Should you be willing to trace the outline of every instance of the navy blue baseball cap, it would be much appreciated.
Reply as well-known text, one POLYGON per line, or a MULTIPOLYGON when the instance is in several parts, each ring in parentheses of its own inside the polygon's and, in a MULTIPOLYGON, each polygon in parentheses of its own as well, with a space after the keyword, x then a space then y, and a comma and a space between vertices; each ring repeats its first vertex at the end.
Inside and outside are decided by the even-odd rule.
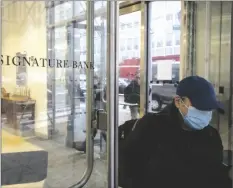
POLYGON ((221 113, 224 113, 224 109, 222 104, 217 100, 215 91, 213 85, 205 79, 201 77, 197 76, 189 76, 180 81, 179 86, 178 84, 176 94, 181 97, 185 97, 189 98, 192 104, 192 106, 200 110, 206 111, 211 110, 217 110, 221 113))

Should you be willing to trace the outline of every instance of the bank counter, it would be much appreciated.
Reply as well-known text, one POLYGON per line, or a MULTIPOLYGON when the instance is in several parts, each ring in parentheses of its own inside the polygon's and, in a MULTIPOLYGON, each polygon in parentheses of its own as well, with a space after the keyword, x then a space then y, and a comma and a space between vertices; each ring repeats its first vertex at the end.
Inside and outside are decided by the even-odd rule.
POLYGON ((19 136, 14 135, 2 129, 2 152, 1 156, 2 160, 1 167, 2 165, 1 172, 1 183, 3 188, 43 188, 44 180, 46 179, 47 175, 48 157, 48 153, 41 148, 28 142, 28 141, 19 136))

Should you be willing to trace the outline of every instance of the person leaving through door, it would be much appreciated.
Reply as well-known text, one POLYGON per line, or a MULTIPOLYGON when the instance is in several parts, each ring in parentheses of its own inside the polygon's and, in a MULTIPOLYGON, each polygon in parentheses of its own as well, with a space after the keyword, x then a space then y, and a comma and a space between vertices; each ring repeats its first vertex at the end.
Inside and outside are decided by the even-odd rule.
POLYGON ((177 88, 176 95, 171 103, 160 112, 155 114, 147 114, 142 118, 135 121, 131 120, 127 122, 119 127, 119 174, 121 187, 126 188, 169 188, 173 187, 182 188, 228 188, 232 187, 232 181, 229 177, 229 168, 223 165, 223 144, 220 135, 216 129, 210 125, 213 110, 217 110, 223 114, 224 108, 217 100, 214 88, 212 84, 203 78, 198 76, 191 76, 181 80, 177 88))

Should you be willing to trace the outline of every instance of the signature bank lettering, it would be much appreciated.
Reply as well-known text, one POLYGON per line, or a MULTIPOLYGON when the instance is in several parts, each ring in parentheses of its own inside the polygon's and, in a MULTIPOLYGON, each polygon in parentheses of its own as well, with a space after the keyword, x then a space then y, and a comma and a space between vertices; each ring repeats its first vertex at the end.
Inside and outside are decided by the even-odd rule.
POLYGON ((52 59, 43 58, 29 57, 28 58, 23 56, 14 56, 12 57, 8 55, 1 55, 1 63, 4 67, 4 65, 8 66, 12 65, 17 66, 21 66, 40 67, 44 67, 67 68, 73 68, 86 69, 91 68, 89 69, 94 69, 94 63, 92 62, 89 63, 84 61, 82 62, 74 61, 70 60, 52 59))

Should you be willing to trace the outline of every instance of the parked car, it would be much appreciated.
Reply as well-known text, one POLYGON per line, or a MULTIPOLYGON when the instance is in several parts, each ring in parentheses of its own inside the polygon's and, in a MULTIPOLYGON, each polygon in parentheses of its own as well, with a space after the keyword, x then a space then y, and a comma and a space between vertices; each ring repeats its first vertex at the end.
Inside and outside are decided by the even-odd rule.
POLYGON ((168 104, 172 102, 173 98, 176 94, 176 88, 178 83, 174 83, 176 84, 151 84, 152 95, 152 99, 151 103, 152 111, 158 111, 162 109, 163 105, 164 105, 168 104))

